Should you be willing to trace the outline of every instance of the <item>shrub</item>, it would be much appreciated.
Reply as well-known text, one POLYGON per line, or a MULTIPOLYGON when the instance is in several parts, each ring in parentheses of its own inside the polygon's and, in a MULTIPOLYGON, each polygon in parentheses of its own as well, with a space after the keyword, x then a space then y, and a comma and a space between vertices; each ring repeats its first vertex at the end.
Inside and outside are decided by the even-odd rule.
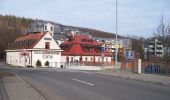
POLYGON ((44 65, 49 67, 49 61, 46 61, 45 63, 46 64, 44 65))
POLYGON ((37 67, 41 67, 42 65, 40 60, 37 60, 36 65, 37 67))

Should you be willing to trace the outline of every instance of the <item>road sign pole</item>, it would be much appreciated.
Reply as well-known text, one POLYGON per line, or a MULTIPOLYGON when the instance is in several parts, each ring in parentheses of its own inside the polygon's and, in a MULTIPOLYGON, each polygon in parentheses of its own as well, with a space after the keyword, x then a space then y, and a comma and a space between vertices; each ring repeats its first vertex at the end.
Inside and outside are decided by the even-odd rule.
POLYGON ((24 55, 24 65, 26 68, 26 55, 24 55))
POLYGON ((117 32, 118 30, 118 22, 117 9, 117 0, 116 1, 116 44, 115 48, 116 46, 115 59, 115 67, 117 70, 118 66, 117 62, 118 50, 118 46, 117 48, 118 42, 117 32))
POLYGON ((104 44, 101 49, 101 54, 102 64, 104 61, 104 48, 105 50, 104 46, 104 44))

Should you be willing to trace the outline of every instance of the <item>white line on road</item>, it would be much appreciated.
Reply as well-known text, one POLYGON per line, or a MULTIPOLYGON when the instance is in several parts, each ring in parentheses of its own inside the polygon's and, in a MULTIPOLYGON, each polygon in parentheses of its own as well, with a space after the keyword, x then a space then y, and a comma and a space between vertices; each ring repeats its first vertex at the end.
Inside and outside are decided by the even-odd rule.
POLYGON ((92 86, 96 85, 94 84, 80 80, 76 79, 73 78, 72 80, 82 83, 92 86))

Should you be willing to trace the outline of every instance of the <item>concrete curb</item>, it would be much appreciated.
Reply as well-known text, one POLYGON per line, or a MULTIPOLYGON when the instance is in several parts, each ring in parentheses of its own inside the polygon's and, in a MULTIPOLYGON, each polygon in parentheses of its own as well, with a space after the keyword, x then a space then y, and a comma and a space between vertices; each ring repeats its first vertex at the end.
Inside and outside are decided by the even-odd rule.
MULTIPOLYGON (((170 83, 160 82, 158 82, 154 81, 156 82, 149 80, 148 80, 141 78, 134 78, 126 76, 119 75, 106 73, 96 72, 92 72, 95 73, 103 75, 113 76, 122 78, 127 79, 138 81, 150 83, 160 85, 166 86, 170 87, 170 83)), ((114 72, 113 71, 113 73, 114 73, 114 72)))

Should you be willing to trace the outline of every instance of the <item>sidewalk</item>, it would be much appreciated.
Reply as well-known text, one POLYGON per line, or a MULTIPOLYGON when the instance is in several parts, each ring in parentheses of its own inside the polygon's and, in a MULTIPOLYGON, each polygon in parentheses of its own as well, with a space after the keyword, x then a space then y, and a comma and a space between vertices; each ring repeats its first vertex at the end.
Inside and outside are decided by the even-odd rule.
POLYGON ((97 71, 93 73, 95 73, 107 75, 111 75, 123 78, 135 80, 147 82, 152 83, 163 85, 168 86, 170 86, 170 77, 164 76, 155 75, 151 74, 142 74, 144 73, 140 74, 135 73, 124 71, 111 71, 107 70, 109 71, 97 71))
POLYGON ((9 100, 5 87, 3 81, 3 80, 0 76, 0 100, 9 100))
POLYGON ((8 96, 9 100, 47 100, 33 88, 28 84, 17 76, 11 76, 9 77, 4 77, 3 80, 8 96))

